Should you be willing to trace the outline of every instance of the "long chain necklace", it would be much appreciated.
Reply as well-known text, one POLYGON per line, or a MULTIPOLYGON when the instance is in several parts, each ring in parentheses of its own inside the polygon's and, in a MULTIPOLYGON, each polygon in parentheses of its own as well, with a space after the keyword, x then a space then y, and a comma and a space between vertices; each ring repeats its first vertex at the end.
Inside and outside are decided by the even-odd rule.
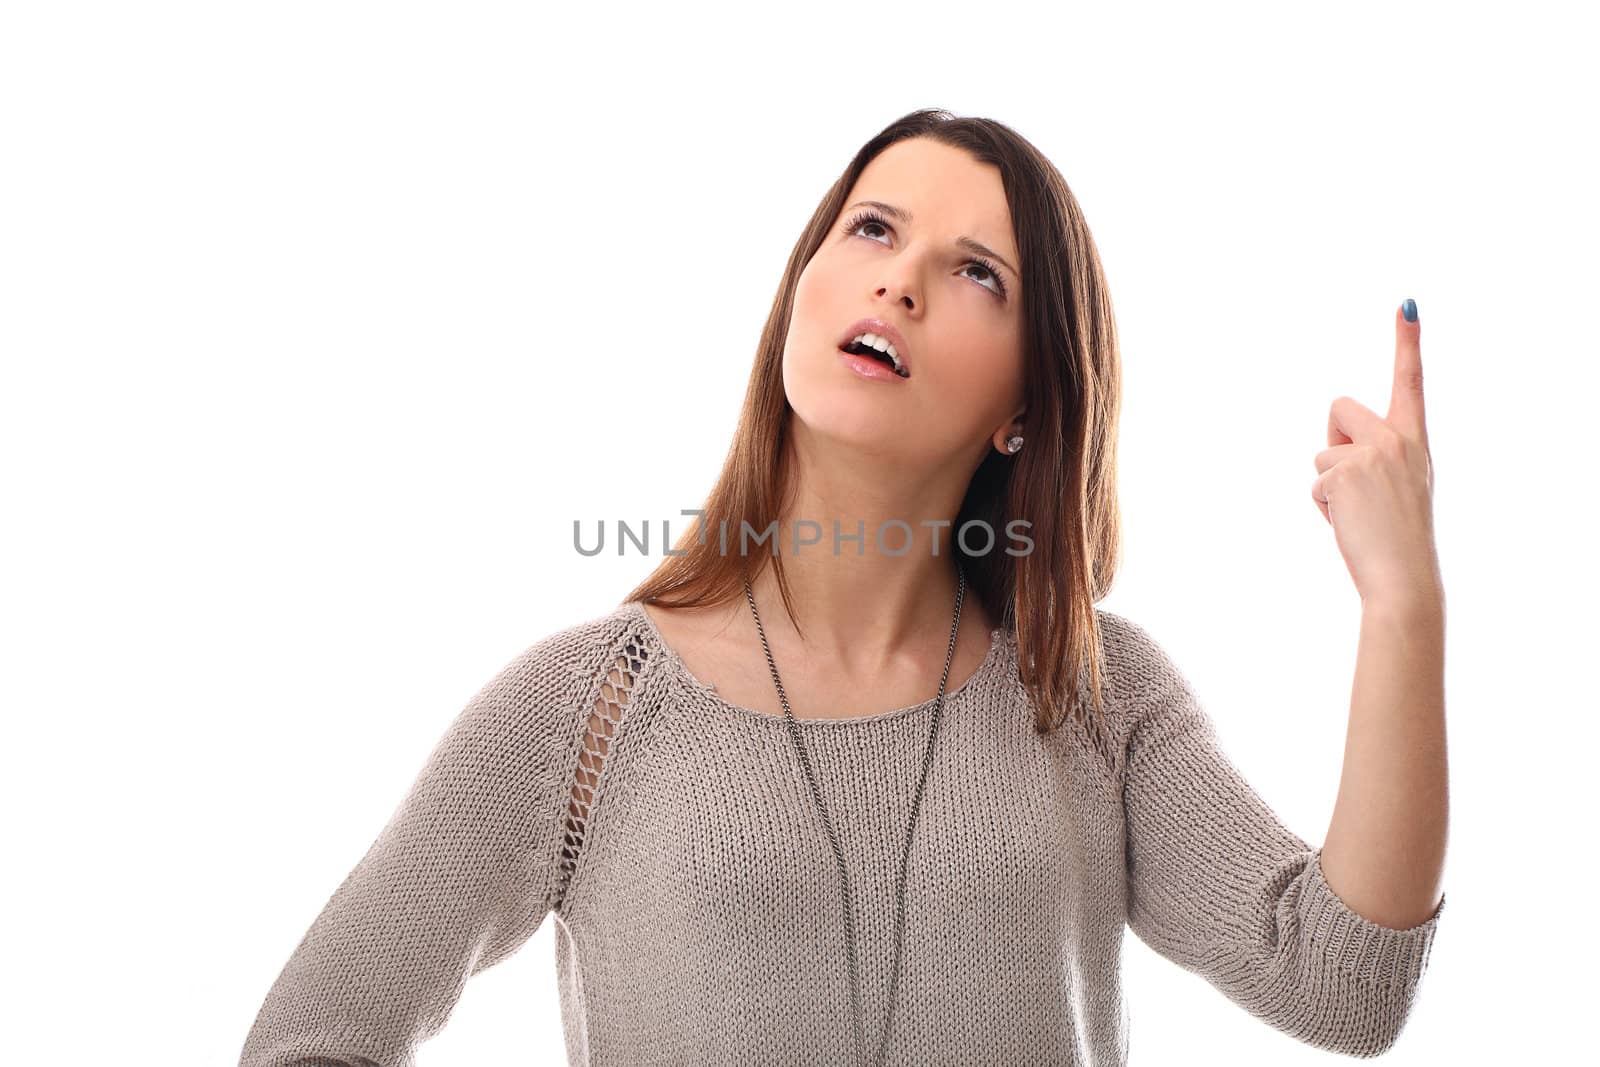
MULTIPOLYGON (((853 906, 845 860, 838 836, 825 806, 795 719, 780 680, 748 579, 744 587, 795 747, 833 851, 840 874, 854 1017, 854 1030, 858 1061, 864 1059, 864 1022, 858 972, 853 906)), ((944 696, 958 631, 965 586, 964 571, 958 566, 958 585, 948 647, 928 740, 906 835, 896 893, 896 925, 893 969, 889 989, 889 1005, 881 1042, 871 1063, 881 1064, 886 1050, 895 1009, 901 958, 901 943, 905 917, 905 879, 916 825, 932 762, 935 741, 942 716, 944 696)))

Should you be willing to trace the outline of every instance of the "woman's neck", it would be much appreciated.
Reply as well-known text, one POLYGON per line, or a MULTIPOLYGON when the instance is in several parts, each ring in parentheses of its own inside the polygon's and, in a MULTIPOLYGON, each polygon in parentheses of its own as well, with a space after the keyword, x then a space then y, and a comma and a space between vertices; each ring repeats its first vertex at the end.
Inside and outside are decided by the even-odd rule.
MULTIPOLYGON (((910 554, 898 557, 847 552, 836 555, 819 544, 811 554, 784 555, 784 564, 800 633, 784 609, 773 567, 765 567, 750 585, 769 641, 801 644, 818 658, 852 665, 851 673, 870 671, 874 664, 889 662, 932 643, 940 649, 945 647, 955 606, 957 579, 954 557, 948 553, 920 559, 910 554)), ((962 600, 962 630, 986 634, 990 623, 969 582, 962 600)), ((748 605, 741 598, 740 608, 748 615, 748 605)))

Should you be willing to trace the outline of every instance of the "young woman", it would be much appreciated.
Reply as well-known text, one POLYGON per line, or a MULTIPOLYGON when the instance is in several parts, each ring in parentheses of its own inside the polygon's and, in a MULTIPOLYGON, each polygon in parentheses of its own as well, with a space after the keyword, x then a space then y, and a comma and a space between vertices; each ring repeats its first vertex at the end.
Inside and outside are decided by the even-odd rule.
POLYGON ((736 440, 702 513, 665 562, 617 608, 539 640, 484 687, 450 726, 398 810, 310 927, 269 993, 245 1045, 242 1066, 402 1064, 444 1024, 469 977, 510 956, 553 914, 566 1050, 572 1064, 1123 1064, 1130 1035, 1119 975, 1123 927, 1267 1022, 1317 1047, 1370 1056, 1395 1042, 1422 979, 1443 900, 1433 896, 1443 846, 1442 588, 1436 579, 1414 313, 1402 319, 1395 408, 1387 420, 1341 399, 1314 489, 1375 620, 1363 645, 1350 762, 1327 847, 1315 848, 1287 829, 1229 762, 1193 689, 1150 634, 1094 604, 1112 584, 1120 545, 1115 470, 1120 368, 1110 296, 1081 209, 1054 167, 1006 125, 927 110, 899 119, 863 147, 824 198, 794 250, 758 348, 736 440), (1383 864, 1403 848, 1415 880, 1383 864))

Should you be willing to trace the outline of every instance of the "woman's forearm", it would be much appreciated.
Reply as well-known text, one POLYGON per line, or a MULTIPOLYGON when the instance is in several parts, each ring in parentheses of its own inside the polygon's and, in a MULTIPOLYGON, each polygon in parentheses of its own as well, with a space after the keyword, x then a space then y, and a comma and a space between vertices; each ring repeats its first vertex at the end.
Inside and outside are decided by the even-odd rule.
POLYGON ((1399 929, 1412 927, 1431 917, 1439 903, 1448 825, 1448 780, 1444 686, 1444 605, 1442 593, 1364 602, 1343 769, 1336 803, 1322 853, 1323 873, 1329 885, 1352 911, 1378 924, 1399 929))

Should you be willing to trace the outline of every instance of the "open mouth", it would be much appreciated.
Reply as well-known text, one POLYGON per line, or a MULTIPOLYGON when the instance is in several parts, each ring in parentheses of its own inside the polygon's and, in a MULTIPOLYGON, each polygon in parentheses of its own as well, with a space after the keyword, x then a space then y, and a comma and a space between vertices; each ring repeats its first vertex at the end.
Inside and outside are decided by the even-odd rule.
POLYGON ((897 366, 893 358, 886 352, 858 341, 853 341, 841 346, 841 350, 850 354, 877 360, 882 363, 892 371, 902 378, 909 378, 909 373, 901 367, 897 366))

